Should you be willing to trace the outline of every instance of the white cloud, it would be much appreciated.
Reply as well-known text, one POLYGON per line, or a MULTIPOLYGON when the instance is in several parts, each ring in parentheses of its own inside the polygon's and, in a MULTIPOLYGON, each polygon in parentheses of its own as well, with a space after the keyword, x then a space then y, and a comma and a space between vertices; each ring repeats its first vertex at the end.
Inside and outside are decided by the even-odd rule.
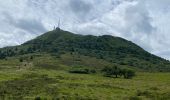
POLYGON ((59 18, 60 18, 62 23, 61 27, 66 30, 81 34, 88 34, 99 35, 108 34, 125 38, 134 42, 141 46, 146 50, 160 56, 165 58, 170 59, 170 24, 170 0, 104 0, 45 0, 0 0, 0 15, 1 13, 0 20, 0 47, 20 44, 41 34, 47 31, 52 29, 55 24, 56 26, 59 18))

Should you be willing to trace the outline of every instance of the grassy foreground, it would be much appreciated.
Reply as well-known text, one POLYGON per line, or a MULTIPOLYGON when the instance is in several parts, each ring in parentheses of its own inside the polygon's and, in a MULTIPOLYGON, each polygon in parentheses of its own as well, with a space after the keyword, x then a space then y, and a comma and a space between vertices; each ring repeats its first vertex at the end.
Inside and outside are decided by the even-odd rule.
POLYGON ((96 74, 72 74, 65 71, 50 70, 44 69, 30 69, 32 68, 24 69, 20 69, 20 70, 13 68, 4 68, 0 70, 0 100, 56 100, 141 100, 168 100, 170 97, 170 73, 137 73, 137 76, 132 79, 111 78, 103 77, 102 75, 96 74))
POLYGON ((18 62, 20 57, 12 57, 5 60, 0 60, 0 100, 169 100, 170 96, 170 73, 161 73, 137 72, 135 77, 133 79, 115 78, 103 77, 103 75, 99 72, 99 68, 102 68, 102 66, 113 65, 103 60, 90 57, 82 56, 76 57, 72 57, 69 55, 63 55, 59 58, 44 54, 43 56, 35 54, 32 60, 28 59, 31 55, 24 55, 20 58, 27 59, 22 62, 18 62), (94 74, 76 74, 68 72, 70 66, 74 66, 74 64, 84 65, 88 68, 94 68, 98 72, 94 74))

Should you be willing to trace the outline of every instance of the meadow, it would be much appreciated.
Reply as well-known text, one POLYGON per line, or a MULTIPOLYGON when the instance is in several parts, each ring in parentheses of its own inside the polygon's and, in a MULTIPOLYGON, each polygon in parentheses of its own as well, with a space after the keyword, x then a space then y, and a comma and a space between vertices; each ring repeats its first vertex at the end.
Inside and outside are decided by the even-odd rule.
MULTIPOLYGON (((70 60, 66 62, 61 63, 63 57, 65 62, 67 59, 72 59, 65 55, 60 58, 61 59, 57 58, 52 60, 50 56, 42 57, 37 55, 37 59, 35 56, 34 60, 19 62, 19 58, 15 57, 8 58, 7 60, 0 60, 0 100, 169 100, 170 96, 170 73, 152 72, 137 72, 135 77, 131 79, 117 78, 113 78, 105 77, 99 72, 92 74, 77 74, 68 72, 69 67, 68 65, 71 64, 70 60), (46 68, 45 66, 50 66, 46 68), (66 65, 62 64, 65 63, 66 65)), ((91 58, 91 62, 92 60, 96 65, 97 60, 91 58)), ((106 62, 98 61, 104 64, 108 62, 106 62)), ((79 57, 82 58, 83 61, 83 57, 79 57)))
POLYGON ((21 70, 15 69, 17 70, 11 69, 1 69, 0 74, 0 89, 1 99, 8 100, 19 100, 17 99, 24 100, 33 100, 37 98, 41 98, 43 100, 141 100, 168 100, 170 97, 170 73, 137 73, 137 76, 132 79, 114 78, 103 77, 102 75, 98 74, 73 74, 63 71, 52 70, 42 69, 19 69, 21 70))

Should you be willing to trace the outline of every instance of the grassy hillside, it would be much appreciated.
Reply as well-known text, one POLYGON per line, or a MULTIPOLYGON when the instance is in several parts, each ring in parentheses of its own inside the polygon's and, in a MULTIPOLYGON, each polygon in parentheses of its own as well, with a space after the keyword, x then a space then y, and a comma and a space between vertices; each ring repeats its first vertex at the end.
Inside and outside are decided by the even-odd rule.
POLYGON ((145 51, 141 48, 133 43, 117 37, 107 36, 90 36, 76 35, 69 32, 64 31, 60 30, 61 31, 52 31, 40 36, 33 40, 27 42, 19 46, 9 47, 4 48, 0 49, 0 100, 169 100, 170 96, 170 76, 169 78, 170 73, 166 73, 165 71, 169 71, 169 62, 161 58, 155 56, 145 51), (122 77, 117 78, 105 77, 101 70, 106 67, 111 67, 116 66, 120 68, 126 68, 136 70, 136 76, 131 79, 125 79, 122 77), (75 68, 87 69, 92 72, 87 74, 73 73, 69 72, 75 68), (164 71, 163 73, 157 71, 164 71))
MULTIPOLYGON (((69 54, 74 57, 74 60, 72 60, 72 64, 77 64, 83 66, 87 66, 85 65, 84 65, 83 61, 75 61, 80 58, 78 57, 81 56, 86 56, 90 58, 94 58, 98 60, 101 60, 110 64, 113 65, 121 66, 131 68, 136 70, 145 71, 151 71, 149 72, 158 71, 169 72, 170 70, 170 62, 147 52, 140 47, 131 42, 121 38, 107 35, 101 36, 83 35, 79 35, 71 33, 66 31, 60 30, 55 30, 46 33, 40 36, 21 45, 20 46, 8 47, 1 49, 0 50, 0 58, 3 59, 6 57, 10 57, 18 55, 28 54, 35 53, 44 53, 52 55, 59 57, 63 54, 69 54)), ((95 67, 90 59, 86 61, 91 62, 89 66, 95 67)), ((105 66, 101 66, 97 68, 100 68, 105 66)))
POLYGON ((66 54, 62 54, 59 58, 58 56, 45 53, 31 53, 33 54, 28 54, 11 57, 7 57, 7 59, 0 60, 0 100, 169 100, 170 96, 170 85, 169 87, 170 81, 170 73, 161 73, 157 72, 155 73, 141 72, 137 72, 135 77, 133 79, 115 78, 103 77, 103 74, 98 69, 104 66, 113 66, 111 62, 108 62, 102 59, 97 59, 94 57, 90 57, 82 55, 72 55, 68 53, 66 54), (79 65, 85 65, 81 67, 92 68, 98 72, 89 74, 79 74, 69 73, 70 68, 79 65), (20 62, 20 58, 24 59, 20 62), (80 57, 73 57, 78 56, 80 57))

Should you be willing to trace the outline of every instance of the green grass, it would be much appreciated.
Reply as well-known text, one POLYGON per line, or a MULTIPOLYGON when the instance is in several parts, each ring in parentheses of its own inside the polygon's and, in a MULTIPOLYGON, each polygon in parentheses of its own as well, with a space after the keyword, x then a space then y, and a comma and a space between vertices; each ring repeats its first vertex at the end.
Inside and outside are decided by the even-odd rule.
MULTIPOLYGON (((79 74, 69 73, 68 70, 71 66, 78 65, 85 65, 90 68, 94 66, 97 70, 101 66, 110 65, 109 63, 95 58, 88 58, 85 56, 80 56, 81 63, 77 63, 73 62, 72 57, 67 54, 62 56, 61 58, 55 58, 47 54, 43 54, 43 56, 34 56, 34 60, 26 62, 19 62, 18 59, 19 57, 8 58, 8 60, 0 60, 0 100, 33 100, 40 97, 43 100, 168 100, 170 97, 170 73, 161 73, 157 72, 153 73, 145 72, 137 72, 135 77, 131 79, 102 77, 104 76, 98 71, 94 74, 79 74), (92 61, 93 66, 88 66, 89 62, 86 61, 87 59, 92 61), (24 64, 28 64, 25 66, 24 64)), ((24 55, 24 57, 31 56, 29 55, 24 55)))
POLYGON ((125 100, 137 98, 145 99, 162 100, 167 100, 170 96, 170 85, 169 87, 170 81, 170 73, 137 73, 136 77, 132 79, 115 78, 111 78, 103 77, 102 75, 98 74, 72 74, 65 71, 52 70, 42 69, 37 69, 35 70, 28 70, 23 73, 23 71, 12 70, 7 73, 0 71, 0 83, 1 89, 0 87, 1 96, 3 92, 5 97, 11 98, 17 100, 18 98, 22 99, 26 99, 26 98, 31 100, 38 96, 50 100, 53 98, 61 98, 59 99, 65 98, 74 100, 77 99, 77 100, 81 99, 88 100, 86 99, 107 100, 125 100))

